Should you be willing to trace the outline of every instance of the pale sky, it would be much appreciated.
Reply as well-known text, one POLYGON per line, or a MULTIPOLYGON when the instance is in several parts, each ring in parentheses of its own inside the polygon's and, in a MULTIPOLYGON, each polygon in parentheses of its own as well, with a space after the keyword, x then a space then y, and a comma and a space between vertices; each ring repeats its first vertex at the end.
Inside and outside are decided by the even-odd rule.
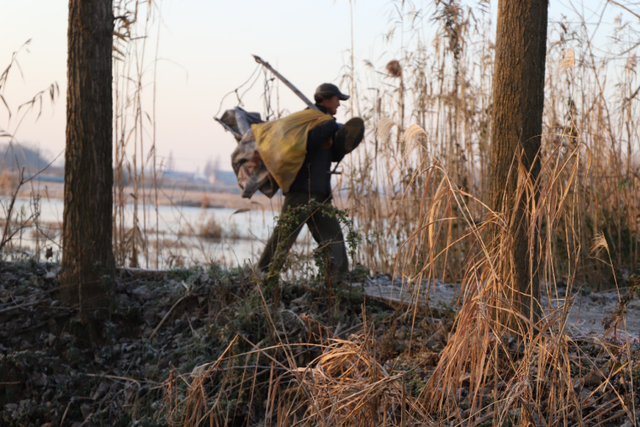
MULTIPOLYGON (((250 54, 256 54, 268 61, 311 98, 317 85, 326 81, 338 83, 350 41, 350 16, 348 0, 278 0, 274 1, 254 0, 163 0, 161 4, 164 25, 160 34, 157 106, 157 145, 159 154, 167 157, 171 151, 180 168, 187 169, 196 165, 201 167, 208 158, 219 156, 222 169, 230 169, 229 157, 235 146, 235 140, 212 119, 224 95, 239 86, 250 77, 257 65, 250 54)), ((64 0, 0 0, 0 13, 3 23, 0 27, 0 69, 5 70, 13 52, 31 38, 28 51, 22 51, 18 56, 23 76, 14 70, 4 93, 13 110, 53 82, 58 82, 61 96, 53 107, 46 103, 38 122, 33 115, 26 118, 15 134, 18 141, 34 143, 56 155, 65 148, 66 49, 68 2, 64 0)), ((356 5, 354 18, 358 36, 357 54, 367 59, 371 48, 388 26, 388 0, 376 0, 356 5)), ((262 78, 247 96, 247 109, 261 111, 262 78)), ((280 88, 281 105, 292 110, 302 109, 305 105, 285 88, 280 88)), ((224 104, 224 108, 233 108, 237 103, 231 96, 224 104)), ((6 116, 2 110, 0 128, 7 128, 6 116)), ((15 130, 16 114, 8 130, 15 130)))
MULTIPOLYGON (((157 153, 165 158, 171 151, 180 170, 202 169, 207 159, 219 158, 221 168, 231 170, 229 157, 235 146, 235 140, 212 119, 224 95, 246 81, 257 66, 250 54, 257 54, 272 64, 311 99, 317 84, 325 82, 339 83, 350 47, 350 4, 347 0, 161 0, 163 26, 160 34, 157 103, 157 153)), ((13 52, 31 38, 29 49, 18 54, 23 77, 14 69, 4 93, 14 113, 11 122, 0 104, 0 128, 15 133, 17 141, 32 143, 55 156, 64 149, 65 128, 67 0, 0 0, 0 71, 8 65, 13 52), (54 82, 60 86, 60 97, 54 106, 45 103, 41 117, 35 122, 35 113, 27 116, 17 130, 17 107, 54 82)), ((354 29, 356 64, 361 68, 364 60, 370 60, 380 70, 392 56, 382 54, 394 49, 383 42, 383 34, 389 30, 394 3, 389 0, 356 0, 354 8, 354 29)), ((262 78, 247 95, 245 109, 262 112, 262 78)), ((285 87, 280 86, 280 106, 293 111, 304 108, 304 104, 285 87)), ((566 13, 571 3, 551 0, 550 16, 566 13)), ((235 97, 230 97, 223 103, 224 109, 236 106, 235 97)), ((434 1, 414 1, 416 5, 432 8, 434 1)))

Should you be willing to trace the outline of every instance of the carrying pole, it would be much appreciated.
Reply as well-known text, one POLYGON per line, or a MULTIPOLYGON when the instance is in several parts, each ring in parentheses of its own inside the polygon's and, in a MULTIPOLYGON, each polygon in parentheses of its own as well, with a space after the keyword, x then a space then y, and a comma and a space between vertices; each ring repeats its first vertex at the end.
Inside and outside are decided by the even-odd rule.
POLYGON ((270 64, 262 59, 256 55, 252 55, 257 62, 262 65, 267 69, 273 74, 289 88, 301 99, 307 104, 307 106, 318 111, 320 111, 309 99, 290 82, 270 65, 270 64))

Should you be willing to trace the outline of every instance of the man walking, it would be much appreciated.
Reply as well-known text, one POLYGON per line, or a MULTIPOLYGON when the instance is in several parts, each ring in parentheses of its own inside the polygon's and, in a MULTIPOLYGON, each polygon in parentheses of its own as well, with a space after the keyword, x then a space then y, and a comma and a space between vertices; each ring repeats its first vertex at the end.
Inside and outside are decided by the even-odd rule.
MULTIPOLYGON (((355 118, 340 126, 334 118, 312 128, 307 135, 306 153, 303 164, 285 195, 282 214, 286 214, 291 209, 310 205, 315 201, 316 208, 312 208, 310 213, 300 213, 295 216, 290 233, 285 233, 279 225, 273 231, 259 260, 258 269, 267 273, 281 239, 286 239, 286 252, 290 249, 300 232, 303 224, 307 224, 313 237, 318 244, 327 251, 333 281, 338 281, 340 276, 348 272, 349 265, 343 236, 338 219, 329 213, 332 208, 331 171, 332 162, 339 162, 361 142, 364 134, 364 124, 361 118, 355 118)), ((342 101, 349 99, 348 95, 341 93, 337 86, 326 82, 318 87, 314 96, 316 107, 323 113, 334 117, 342 101)))

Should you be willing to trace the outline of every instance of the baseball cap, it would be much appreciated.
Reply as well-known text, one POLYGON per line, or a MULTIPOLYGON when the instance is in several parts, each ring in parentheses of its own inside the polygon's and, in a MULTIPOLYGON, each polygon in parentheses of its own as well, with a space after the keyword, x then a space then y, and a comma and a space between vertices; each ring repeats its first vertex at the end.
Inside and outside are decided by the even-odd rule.
POLYGON ((321 99, 330 98, 337 95, 339 99, 344 101, 349 99, 349 95, 344 94, 340 92, 339 88, 335 85, 330 83, 324 83, 317 87, 314 97, 317 99, 315 100, 321 99))

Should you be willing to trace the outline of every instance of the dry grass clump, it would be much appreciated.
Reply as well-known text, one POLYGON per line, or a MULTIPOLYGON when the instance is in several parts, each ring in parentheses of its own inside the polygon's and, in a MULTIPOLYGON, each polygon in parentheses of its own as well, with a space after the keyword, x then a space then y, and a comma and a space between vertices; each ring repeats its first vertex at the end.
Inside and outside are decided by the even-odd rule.
POLYGON ((243 236, 236 224, 230 223, 224 227, 216 218, 215 216, 204 213, 194 223, 184 222, 176 234, 178 238, 185 236, 211 240, 219 240, 224 238, 229 239, 239 239, 243 238, 243 236))
POLYGON ((200 207, 203 209, 209 208, 211 205, 211 200, 206 193, 203 193, 200 200, 200 207))
POLYGON ((220 239, 223 235, 223 231, 222 227, 212 215, 205 221, 199 225, 198 232, 198 236, 209 239, 220 239))
POLYGON ((0 174, 0 195, 5 196, 9 196, 13 195, 16 191, 18 187, 20 181, 17 173, 10 171, 2 171, 0 174))
POLYGON ((407 393, 402 374, 390 375, 376 360, 373 343, 370 336, 355 335, 348 340, 330 339, 328 345, 316 345, 323 353, 306 367, 297 367, 290 356, 295 350, 295 345, 281 344, 273 347, 257 348, 253 351, 233 356, 233 348, 241 338, 237 337, 217 361, 196 368, 190 377, 180 379, 187 383, 187 395, 181 400, 174 393, 178 386, 176 377, 169 378, 165 385, 165 391, 171 410, 172 425, 226 425, 233 420, 246 419, 248 423, 252 409, 260 395, 264 399, 265 418, 263 422, 265 426, 287 426, 291 425, 310 426, 392 426, 409 425, 419 422, 423 425, 433 425, 416 399, 407 393), (261 366, 250 362, 261 358, 271 361, 261 366), (244 403, 230 410, 229 405, 235 405, 242 394, 244 403))
POLYGON ((370 336, 353 336, 348 340, 333 339, 322 355, 307 368, 299 368, 296 377, 297 387, 287 392, 279 405, 287 409, 286 425, 298 424, 303 425, 362 426, 368 425, 383 426, 403 425, 403 423, 420 420, 424 422, 426 418, 417 401, 405 391, 402 374, 391 375, 377 362, 370 336), (300 418, 296 414, 299 409, 305 409, 300 418))
MULTIPOLYGON (((423 392, 423 398, 432 414, 446 423, 465 423, 476 425, 490 421, 495 425, 515 424, 520 425, 552 425, 559 423, 595 425, 604 420, 621 423, 636 419, 636 401, 633 366, 639 356, 632 354, 630 341, 620 345, 600 340, 589 340, 581 333, 570 328, 567 317, 574 303, 575 294, 569 288, 566 297, 558 297, 555 274, 561 261, 555 257, 558 243, 554 228, 559 224, 576 224, 576 212, 567 208, 570 204, 568 191, 577 179, 584 153, 580 146, 567 150, 557 150, 545 159, 539 181, 533 182, 519 170, 520 177, 516 200, 533 197, 536 187, 540 188, 539 197, 529 212, 529 222, 524 225, 530 240, 537 239, 541 249, 537 252, 531 243, 528 250, 532 260, 531 282, 534 274, 540 276, 543 284, 542 298, 535 291, 524 296, 515 285, 514 243, 511 231, 514 209, 503 212, 488 211, 485 222, 478 226, 469 215, 463 191, 449 186, 450 200, 457 205, 469 228, 469 238, 476 241, 479 249, 466 268, 463 283, 463 304, 456 318, 455 331, 440 356, 440 361, 423 392), (534 315, 525 316, 521 302, 529 301, 543 313, 538 321, 534 315), (484 229, 499 230, 494 241, 486 241, 484 229), (536 230, 543 224, 542 232, 537 236, 536 230)), ((564 249, 572 265, 577 264, 580 254, 577 232, 567 236, 569 245, 564 249)), ((601 238, 597 248, 607 248, 601 238)), ((569 280, 575 283, 575 275, 569 280)))

